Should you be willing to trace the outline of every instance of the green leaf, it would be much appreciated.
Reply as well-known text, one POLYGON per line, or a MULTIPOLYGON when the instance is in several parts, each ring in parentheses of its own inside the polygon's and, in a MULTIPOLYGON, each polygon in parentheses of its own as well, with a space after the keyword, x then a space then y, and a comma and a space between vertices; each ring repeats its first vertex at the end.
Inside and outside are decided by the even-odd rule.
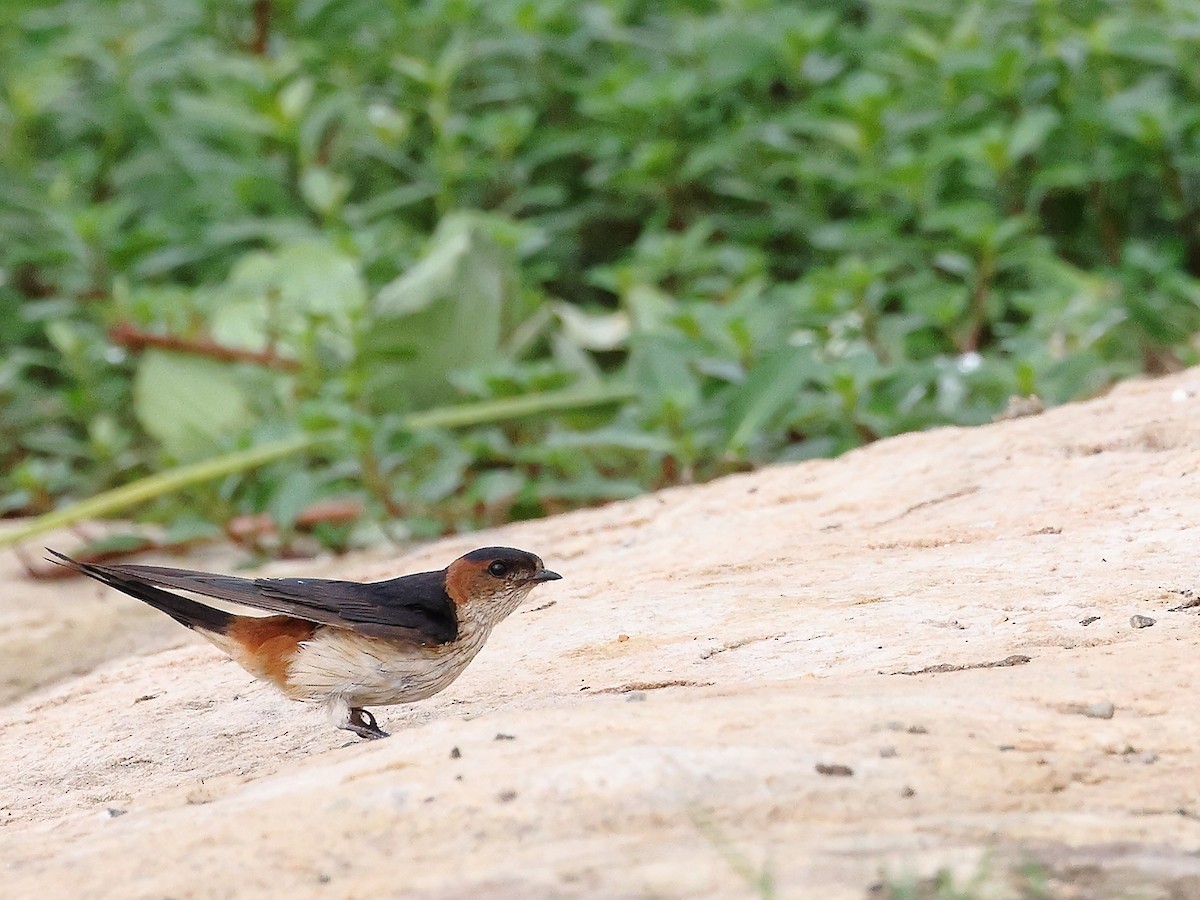
POLYGON ((313 166, 306 169, 301 177, 300 188, 306 202, 317 212, 324 216, 332 215, 341 205, 350 191, 351 183, 346 177, 330 171, 327 167, 313 166))
POLYGON ((280 485, 276 489, 267 505, 267 511, 282 530, 290 529, 301 511, 317 498, 318 481, 310 472, 303 470, 296 470, 287 474, 280 485))
POLYGON ((630 367, 641 401, 653 408, 661 408, 672 416, 695 407, 700 402, 700 391, 692 366, 692 344, 678 336, 647 334, 635 336, 631 343, 632 353, 630 367))
POLYGON ((192 460, 211 452, 221 439, 243 430, 253 422, 247 395, 236 378, 236 369, 228 364, 205 358, 155 350, 150 350, 142 357, 134 381, 134 410, 142 427, 159 441, 168 455, 177 460, 192 460))
POLYGON ((501 328, 507 306, 514 301, 517 289, 516 271, 506 251, 494 240, 483 216, 460 212, 445 218, 439 225, 421 262, 381 289, 375 299, 373 323, 363 340, 360 365, 364 375, 364 396, 373 409, 386 410, 427 407, 454 396, 449 376, 452 372, 497 363, 501 358, 501 328))
POLYGON ((1018 160, 1024 156, 1038 151, 1048 136, 1061 120, 1061 116, 1056 110, 1046 107, 1039 107, 1024 112, 1013 125, 1008 137, 1007 151, 1009 159, 1013 161, 1018 160))
POLYGON ((212 311, 211 328, 214 339, 225 345, 260 351, 272 346, 287 356, 312 361, 323 355, 345 363, 355 354, 357 324, 366 304, 366 292, 358 262, 325 242, 313 240, 290 244, 275 252, 250 252, 239 262, 223 285, 205 300, 212 311))
POLYGON ((555 305, 554 310, 561 323, 564 336, 584 349, 608 351, 620 348, 626 344, 631 330, 630 317, 624 312, 605 314, 588 314, 569 304, 561 303, 555 305))
POLYGON ((818 373, 818 363, 810 347, 784 347, 764 357, 749 372, 744 382, 731 391, 728 418, 729 437, 727 447, 737 453, 744 450, 759 432, 776 416, 796 401, 796 396, 801 387, 818 373))

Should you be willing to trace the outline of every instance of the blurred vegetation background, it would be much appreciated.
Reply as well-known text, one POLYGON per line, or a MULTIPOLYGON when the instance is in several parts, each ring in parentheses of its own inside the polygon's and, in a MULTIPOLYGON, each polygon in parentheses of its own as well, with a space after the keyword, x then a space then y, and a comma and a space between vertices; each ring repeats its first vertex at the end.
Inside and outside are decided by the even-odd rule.
POLYGON ((779 460, 824 456, 906 429, 989 420, 1012 394, 1037 394, 1051 404, 1094 394, 1120 377, 1195 363, 1200 312, 1200 6, 1193 0, 427 0, 5 0, 0 22, 0 515, 44 515, 129 482, 137 488, 82 511, 132 514, 167 526, 165 540, 183 543, 230 531, 265 553, 348 547, 531 517, 779 460))

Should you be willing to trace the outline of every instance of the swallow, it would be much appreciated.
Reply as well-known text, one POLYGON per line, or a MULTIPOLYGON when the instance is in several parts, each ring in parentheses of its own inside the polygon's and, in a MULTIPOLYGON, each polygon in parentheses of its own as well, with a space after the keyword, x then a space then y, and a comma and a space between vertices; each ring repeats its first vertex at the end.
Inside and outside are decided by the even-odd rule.
POLYGON ((366 739, 387 737, 365 706, 410 703, 431 697, 451 684, 479 652, 493 628, 517 608, 536 585, 562 578, 534 554, 513 548, 487 547, 465 554, 444 569, 370 583, 304 578, 245 578, 163 567, 82 563, 49 548, 55 562, 147 603, 212 642, 251 674, 276 686, 291 700, 323 704, 333 725, 366 739), (238 615, 163 589, 171 588, 257 609, 270 616, 238 615))

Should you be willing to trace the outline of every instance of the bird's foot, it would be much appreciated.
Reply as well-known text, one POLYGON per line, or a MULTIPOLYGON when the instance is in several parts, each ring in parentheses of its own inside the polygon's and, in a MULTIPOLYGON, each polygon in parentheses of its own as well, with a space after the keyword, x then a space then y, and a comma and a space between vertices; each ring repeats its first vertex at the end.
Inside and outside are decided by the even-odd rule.
POLYGON ((363 739, 378 739, 385 738, 390 735, 379 727, 373 714, 364 708, 351 708, 347 723, 342 727, 353 732, 363 739))

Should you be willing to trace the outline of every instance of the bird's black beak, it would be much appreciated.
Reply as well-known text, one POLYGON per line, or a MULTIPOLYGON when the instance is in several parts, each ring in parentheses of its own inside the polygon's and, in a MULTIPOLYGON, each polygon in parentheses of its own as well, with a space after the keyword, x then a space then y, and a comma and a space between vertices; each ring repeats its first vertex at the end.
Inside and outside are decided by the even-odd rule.
POLYGON ((559 580, 563 577, 554 571, 543 569, 531 576, 529 580, 532 582, 537 583, 559 580))

